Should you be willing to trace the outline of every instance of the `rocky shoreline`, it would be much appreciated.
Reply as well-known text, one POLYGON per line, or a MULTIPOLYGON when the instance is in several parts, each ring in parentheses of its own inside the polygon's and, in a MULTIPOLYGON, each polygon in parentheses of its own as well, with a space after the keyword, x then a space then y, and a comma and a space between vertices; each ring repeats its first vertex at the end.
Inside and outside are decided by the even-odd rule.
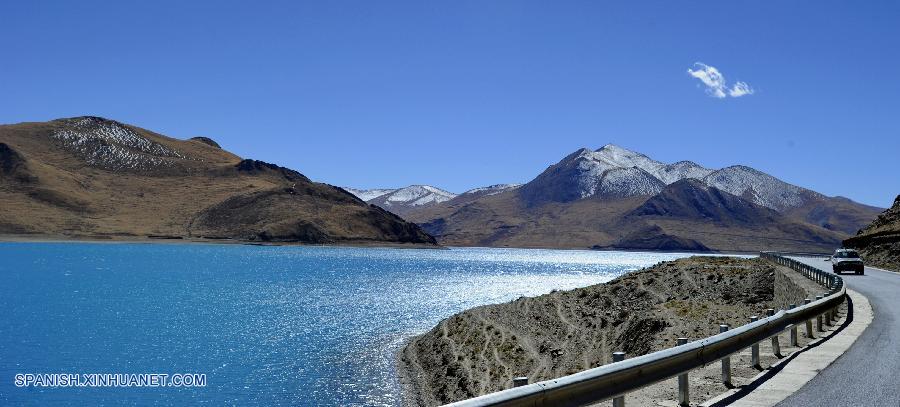
POLYGON ((659 264, 620 277, 607 283, 498 304, 477 307, 449 317, 425 334, 412 338, 397 355, 398 369, 407 405, 439 405, 509 388, 513 377, 528 376, 531 382, 552 379, 611 362, 612 351, 624 351, 631 357, 671 347, 678 337, 698 338, 715 335, 721 323, 737 326, 747 323, 751 315, 763 315, 766 308, 786 308, 786 304, 799 302, 815 290, 815 286, 796 275, 787 275, 784 269, 761 259, 698 256, 659 264))

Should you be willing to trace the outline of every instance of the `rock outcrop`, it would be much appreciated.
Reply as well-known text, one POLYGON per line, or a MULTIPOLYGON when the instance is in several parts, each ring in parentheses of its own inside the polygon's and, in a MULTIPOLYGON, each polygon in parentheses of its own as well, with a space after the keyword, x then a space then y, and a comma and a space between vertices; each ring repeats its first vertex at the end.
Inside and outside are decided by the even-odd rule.
POLYGON ((892 206, 879 215, 871 224, 859 231, 857 235, 844 241, 844 246, 858 249, 867 264, 900 272, 900 195, 898 195, 892 206))

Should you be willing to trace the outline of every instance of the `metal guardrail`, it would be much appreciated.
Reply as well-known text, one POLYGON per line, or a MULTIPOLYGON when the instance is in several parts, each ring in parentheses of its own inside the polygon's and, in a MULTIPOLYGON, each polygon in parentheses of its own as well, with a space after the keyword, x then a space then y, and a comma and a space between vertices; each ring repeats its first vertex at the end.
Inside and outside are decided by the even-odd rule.
MULTIPOLYGON (((786 310, 769 310, 769 316, 731 330, 723 326, 723 333, 685 344, 686 339, 679 337, 679 346, 620 361, 559 378, 513 388, 449 404, 454 407, 509 406, 579 406, 612 399, 615 406, 624 406, 624 395, 651 384, 679 376, 679 403, 686 406, 689 401, 687 375, 689 371, 722 360, 722 380, 730 383, 730 356, 749 347, 752 351, 751 364, 759 365, 759 342, 772 338, 774 354, 780 353, 777 335, 791 328, 791 344, 797 346, 797 326, 805 323, 807 336, 814 339, 812 321, 816 319, 818 331, 822 331, 823 316, 829 325, 836 317, 836 310, 847 294, 842 278, 772 252, 762 252, 760 257, 791 268, 822 285, 826 293, 815 300, 807 299, 806 304, 786 310)), ((618 353, 613 360, 620 360, 624 355, 618 353)))

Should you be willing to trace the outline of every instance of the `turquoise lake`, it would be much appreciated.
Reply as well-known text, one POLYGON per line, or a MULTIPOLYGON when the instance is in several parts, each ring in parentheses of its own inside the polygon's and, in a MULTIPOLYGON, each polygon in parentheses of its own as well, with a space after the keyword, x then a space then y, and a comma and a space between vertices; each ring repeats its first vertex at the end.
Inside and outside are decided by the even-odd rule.
POLYGON ((686 254, 512 249, 457 248, 448 250, 181 244, 7 243, 0 243, 0 404, 7 405, 399 405, 401 398, 393 355, 410 336, 422 333, 444 318, 470 307, 605 282, 621 274, 686 254), (206 373, 207 387, 102 388, 82 387, 15 387, 14 375, 31 373, 206 373))

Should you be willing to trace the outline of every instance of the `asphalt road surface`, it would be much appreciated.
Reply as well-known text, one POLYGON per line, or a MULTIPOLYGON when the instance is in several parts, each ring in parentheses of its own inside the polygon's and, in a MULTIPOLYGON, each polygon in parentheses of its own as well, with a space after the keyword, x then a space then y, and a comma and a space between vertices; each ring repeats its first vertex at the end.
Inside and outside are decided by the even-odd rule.
MULTIPOLYGON (((874 314, 873 321, 847 352, 798 391, 777 406, 879 406, 900 407, 900 274, 866 267, 864 275, 844 274, 844 280, 848 287, 866 296, 870 301, 874 314)), ((818 268, 831 272, 831 264, 823 258, 793 257, 798 260, 818 268)))

